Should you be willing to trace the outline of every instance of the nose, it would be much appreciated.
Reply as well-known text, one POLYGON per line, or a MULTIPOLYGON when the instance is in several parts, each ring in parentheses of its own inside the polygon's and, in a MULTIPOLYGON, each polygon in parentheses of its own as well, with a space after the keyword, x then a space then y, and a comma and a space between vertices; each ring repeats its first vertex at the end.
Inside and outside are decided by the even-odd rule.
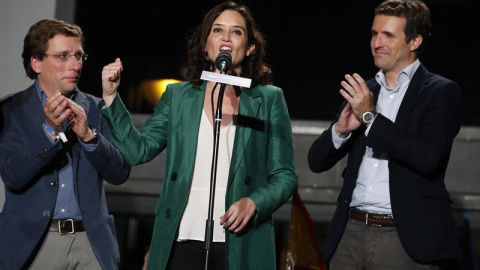
POLYGON ((76 70, 80 70, 83 64, 81 58, 80 61, 77 57, 73 56, 74 57, 71 57, 68 61, 70 69, 76 70))
POLYGON ((375 35, 377 36, 372 36, 372 38, 371 43, 374 48, 376 48, 381 47, 383 43, 381 35, 375 35))
POLYGON ((230 32, 226 31, 225 31, 223 35, 223 40, 226 41, 230 41, 231 40, 230 37, 230 32))

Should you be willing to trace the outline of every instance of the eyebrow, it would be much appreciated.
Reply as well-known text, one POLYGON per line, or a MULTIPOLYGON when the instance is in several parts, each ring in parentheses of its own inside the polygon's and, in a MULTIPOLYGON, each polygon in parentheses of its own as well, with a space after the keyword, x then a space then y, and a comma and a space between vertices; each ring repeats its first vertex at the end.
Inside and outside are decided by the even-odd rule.
MULTIPOLYGON (((240 25, 234 25, 233 28, 238 28, 244 30, 242 31, 246 31, 244 27, 240 25)), ((225 27, 225 24, 215 23, 212 25, 212 27, 217 26, 221 26, 225 27)))
MULTIPOLYGON (((69 50, 59 50, 61 51, 56 51, 55 54, 70 54, 69 50)), ((77 50, 77 51, 72 54, 82 54, 86 53, 82 50, 77 50)))

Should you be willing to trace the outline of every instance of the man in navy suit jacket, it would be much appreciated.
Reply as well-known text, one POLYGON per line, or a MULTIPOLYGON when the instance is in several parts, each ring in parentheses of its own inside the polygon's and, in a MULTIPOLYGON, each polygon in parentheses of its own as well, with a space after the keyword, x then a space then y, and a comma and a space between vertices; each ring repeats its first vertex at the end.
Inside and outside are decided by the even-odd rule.
MULTIPOLYGON (((103 180, 116 185, 126 182, 130 172, 130 167, 110 141, 107 123, 97 108, 100 99, 79 91, 77 85, 83 64, 87 57, 83 49, 83 35, 79 26, 59 20, 41 20, 32 26, 25 38, 22 57, 27 76, 36 81, 27 89, 5 98, 0 103, 1 114, 0 123, 0 163, 1 177, 5 186, 6 199, 0 218, 0 270, 29 269, 118 269, 119 253, 113 217, 109 213, 107 208, 103 180)), ((106 81, 102 83, 119 83, 106 81)))
POLYGON ((380 70, 373 79, 366 82, 358 74, 346 75, 339 93, 346 99, 337 118, 328 129, 311 146, 308 157, 310 167, 313 172, 322 172, 330 169, 341 159, 348 154, 348 163, 343 172, 344 182, 338 198, 338 204, 328 231, 323 252, 325 259, 330 262, 330 270, 369 269, 445 269, 455 265, 450 263, 461 256, 460 246, 452 213, 450 197, 444 183, 445 174, 454 138, 459 132, 461 121, 461 90, 455 82, 430 72, 419 62, 418 55, 430 34, 430 12, 427 6, 419 0, 386 0, 377 7, 371 31, 372 35, 370 44, 375 64, 380 70))

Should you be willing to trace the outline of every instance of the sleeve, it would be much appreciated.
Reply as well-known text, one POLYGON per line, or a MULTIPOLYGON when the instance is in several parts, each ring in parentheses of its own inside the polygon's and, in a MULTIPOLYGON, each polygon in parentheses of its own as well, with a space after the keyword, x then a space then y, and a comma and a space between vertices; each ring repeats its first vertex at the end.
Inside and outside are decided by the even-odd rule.
MULTIPOLYGON (((148 162, 155 158, 158 154, 166 148, 167 143, 168 125, 170 109, 170 97, 171 93, 169 84, 166 91, 155 106, 154 112, 151 117, 147 120, 142 128, 138 130, 132 123, 131 116, 118 94, 109 108, 101 109, 101 113, 106 117, 110 127, 110 134, 112 141, 130 165, 136 165, 148 162)), ((99 105, 100 109, 104 104, 103 100, 99 105)))
MULTIPOLYGON (((322 133, 312 144, 309 149, 308 156, 308 161, 309 167, 312 172, 318 173, 326 171, 331 168, 348 153, 348 149, 354 133, 350 133, 347 138, 343 139, 338 137, 338 135, 336 139, 336 134, 333 129, 338 119, 338 115, 337 118, 331 123, 329 128, 322 133)), ((345 103, 341 105, 340 112, 345 105, 345 103)))
POLYGON ((271 106, 270 123, 268 130, 268 141, 267 145, 268 157, 267 166, 268 178, 267 185, 261 187, 252 192, 249 196, 255 204, 257 209, 257 214, 254 219, 254 226, 262 221, 264 217, 270 215, 282 205, 287 202, 293 193, 297 186, 297 178, 295 170, 294 159, 293 138, 291 124, 286 103, 281 88, 274 94, 271 106))
POLYGON ((100 138, 97 145, 87 145, 83 144, 82 147, 87 158, 104 180, 111 184, 118 185, 124 183, 130 175, 131 167, 125 160, 120 152, 112 143, 109 133, 109 128, 106 119, 100 114, 101 127, 97 130, 100 138))

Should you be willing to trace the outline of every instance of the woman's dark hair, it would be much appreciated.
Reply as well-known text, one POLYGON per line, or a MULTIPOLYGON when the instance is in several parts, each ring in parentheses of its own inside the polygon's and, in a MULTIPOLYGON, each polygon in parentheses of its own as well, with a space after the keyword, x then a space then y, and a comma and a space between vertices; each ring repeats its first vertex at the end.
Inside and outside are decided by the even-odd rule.
POLYGON ((224 10, 230 10, 235 11, 242 15, 246 22, 247 41, 249 45, 255 45, 255 49, 251 55, 245 57, 242 66, 242 74, 236 74, 242 77, 250 78, 253 86, 261 84, 272 84, 271 70, 265 61, 266 53, 266 41, 253 18, 251 11, 246 6, 230 1, 220 4, 211 9, 205 16, 199 26, 195 28, 191 35, 187 40, 186 57, 187 61, 186 74, 187 79, 193 83, 197 87, 201 85, 202 81, 200 78, 202 71, 206 70, 210 71, 214 71, 214 63, 206 58, 205 48, 207 40, 214 22, 224 10))

